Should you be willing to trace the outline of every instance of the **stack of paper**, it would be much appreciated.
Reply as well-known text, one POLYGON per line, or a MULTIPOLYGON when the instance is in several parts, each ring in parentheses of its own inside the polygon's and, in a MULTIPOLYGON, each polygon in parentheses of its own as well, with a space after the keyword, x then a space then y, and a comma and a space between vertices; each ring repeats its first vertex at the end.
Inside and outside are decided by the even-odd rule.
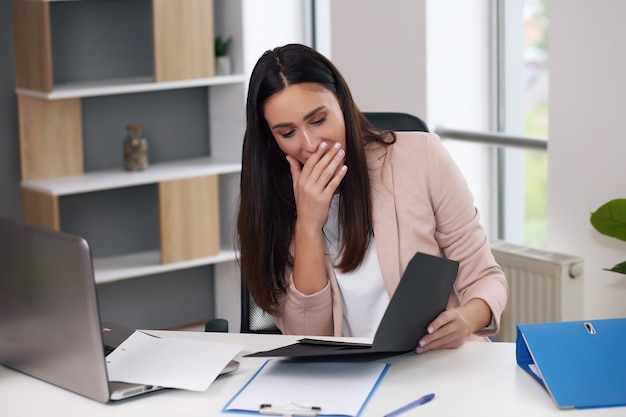
POLYGON ((157 338, 135 330, 135 332, 106 357, 109 380, 121 382, 144 384, 197 391, 205 391, 218 376, 224 368, 244 347, 240 345, 220 343, 179 338, 157 338))

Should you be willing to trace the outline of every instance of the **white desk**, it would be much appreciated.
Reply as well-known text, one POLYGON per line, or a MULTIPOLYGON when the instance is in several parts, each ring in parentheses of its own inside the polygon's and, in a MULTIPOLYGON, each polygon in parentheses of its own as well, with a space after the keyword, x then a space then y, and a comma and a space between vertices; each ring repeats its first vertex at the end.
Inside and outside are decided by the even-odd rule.
MULTIPOLYGON (((361 415, 379 417, 427 393, 436 392, 436 399, 426 405, 407 412, 403 417, 420 416, 531 416, 535 417, 548 416, 584 417, 591 416, 626 416, 626 407, 561 411, 557 409, 548 393, 533 379, 516 365, 514 343, 492 343, 468 342, 461 349, 430 352, 420 356, 413 353, 386 359, 393 365, 361 415)), ((101 404, 0 366, 0 415, 4 417, 39 416, 53 417, 60 416, 69 417, 128 416, 136 417, 183 416, 187 417, 236 416, 241 414, 221 414, 221 409, 261 365, 265 359, 239 358, 241 366, 235 373, 218 378, 207 391, 201 393, 173 390, 166 390, 115 403, 101 404)), ((294 342, 298 337, 287 336, 153 331, 157 335, 196 338, 242 344, 247 346, 242 355, 294 342)))

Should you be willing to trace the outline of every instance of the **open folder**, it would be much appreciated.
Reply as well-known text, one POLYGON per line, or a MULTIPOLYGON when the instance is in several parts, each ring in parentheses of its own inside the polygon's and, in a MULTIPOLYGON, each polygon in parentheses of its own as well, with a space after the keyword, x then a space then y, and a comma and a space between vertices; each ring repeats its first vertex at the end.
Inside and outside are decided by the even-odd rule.
POLYGON ((545 387, 559 408, 589 408, 622 406, 626 405, 626 319, 619 319, 521 324, 517 325, 516 356, 518 365, 545 387))
POLYGON ((308 338, 302 339, 297 343, 271 350, 245 355, 252 357, 278 357, 325 358, 334 357, 366 359, 373 359, 405 353, 415 349, 419 340, 426 334, 428 325, 446 308, 457 274, 459 262, 418 252, 414 256, 409 263, 379 325, 372 344, 321 340, 308 338))

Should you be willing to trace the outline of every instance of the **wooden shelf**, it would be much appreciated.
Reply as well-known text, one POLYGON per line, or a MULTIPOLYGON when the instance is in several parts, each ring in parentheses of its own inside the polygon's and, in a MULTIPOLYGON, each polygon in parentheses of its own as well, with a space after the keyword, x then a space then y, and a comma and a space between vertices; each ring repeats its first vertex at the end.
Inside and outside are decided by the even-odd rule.
POLYGON ((166 181, 198 177, 210 175, 216 175, 241 172, 241 162, 225 162, 216 160, 211 157, 201 157, 177 161, 151 164, 145 171, 133 172, 127 172, 122 169, 97 171, 89 172, 79 175, 23 181, 21 183, 22 188, 53 196, 61 196, 119 188, 150 184, 166 181))
POLYGON ((179 270, 183 269, 228 262, 236 260, 236 253, 232 250, 222 250, 216 256, 204 257, 181 262, 162 264, 160 251, 156 250, 103 258, 94 258, 93 262, 95 273, 95 280, 97 284, 107 283, 144 276, 179 270))
POLYGON ((33 97, 45 100, 57 100, 75 98, 92 97, 112 95, 160 91, 208 86, 212 86, 232 84, 245 83, 245 79, 243 75, 227 75, 206 78, 160 82, 155 82, 153 77, 145 77, 121 79, 101 80, 96 81, 59 84, 54 85, 52 92, 45 92, 36 90, 17 88, 15 92, 19 95, 33 97))
POLYGON ((245 127, 245 91, 247 79, 243 74, 243 18, 241 1, 225 0, 143 0, 125 3, 78 0, 18 0, 13 2, 15 68, 19 123, 22 217, 28 223, 88 236, 94 241, 94 267, 96 283, 100 284, 206 266, 193 274, 219 279, 237 258, 233 248, 231 227, 236 209, 237 175, 241 170, 241 150, 245 127), (101 126, 123 126, 127 120, 138 120, 158 133, 150 137, 155 158, 145 171, 127 172, 112 157, 116 145, 104 146, 117 141, 101 126), (215 35, 233 38, 232 59, 236 74, 215 76, 215 35), (149 221, 135 226, 126 214, 148 209, 149 221), (101 218, 113 218, 120 223, 111 232, 100 224, 101 218), (185 122, 182 139, 160 125, 175 126, 185 122), (118 250, 115 242, 127 239, 132 243, 118 250), (85 160, 91 162, 98 158, 105 163, 89 165, 85 160), (170 152, 173 144, 180 147, 180 152, 170 152), (146 185, 156 186, 133 189, 127 188, 146 185), (97 152, 102 144, 105 153, 97 152))

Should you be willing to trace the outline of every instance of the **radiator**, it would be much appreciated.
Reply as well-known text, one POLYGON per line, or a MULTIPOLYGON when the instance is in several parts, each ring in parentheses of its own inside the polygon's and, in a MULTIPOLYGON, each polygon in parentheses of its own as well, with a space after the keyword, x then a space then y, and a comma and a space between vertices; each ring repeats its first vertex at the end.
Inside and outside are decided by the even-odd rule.
POLYGON ((575 256, 535 249, 502 241, 491 242, 492 252, 496 260, 503 269, 509 285, 509 298, 501 319, 501 329, 497 339, 504 342, 514 342, 516 335, 516 325, 520 323, 531 323, 576 320, 582 319, 583 311, 583 260, 575 256))

